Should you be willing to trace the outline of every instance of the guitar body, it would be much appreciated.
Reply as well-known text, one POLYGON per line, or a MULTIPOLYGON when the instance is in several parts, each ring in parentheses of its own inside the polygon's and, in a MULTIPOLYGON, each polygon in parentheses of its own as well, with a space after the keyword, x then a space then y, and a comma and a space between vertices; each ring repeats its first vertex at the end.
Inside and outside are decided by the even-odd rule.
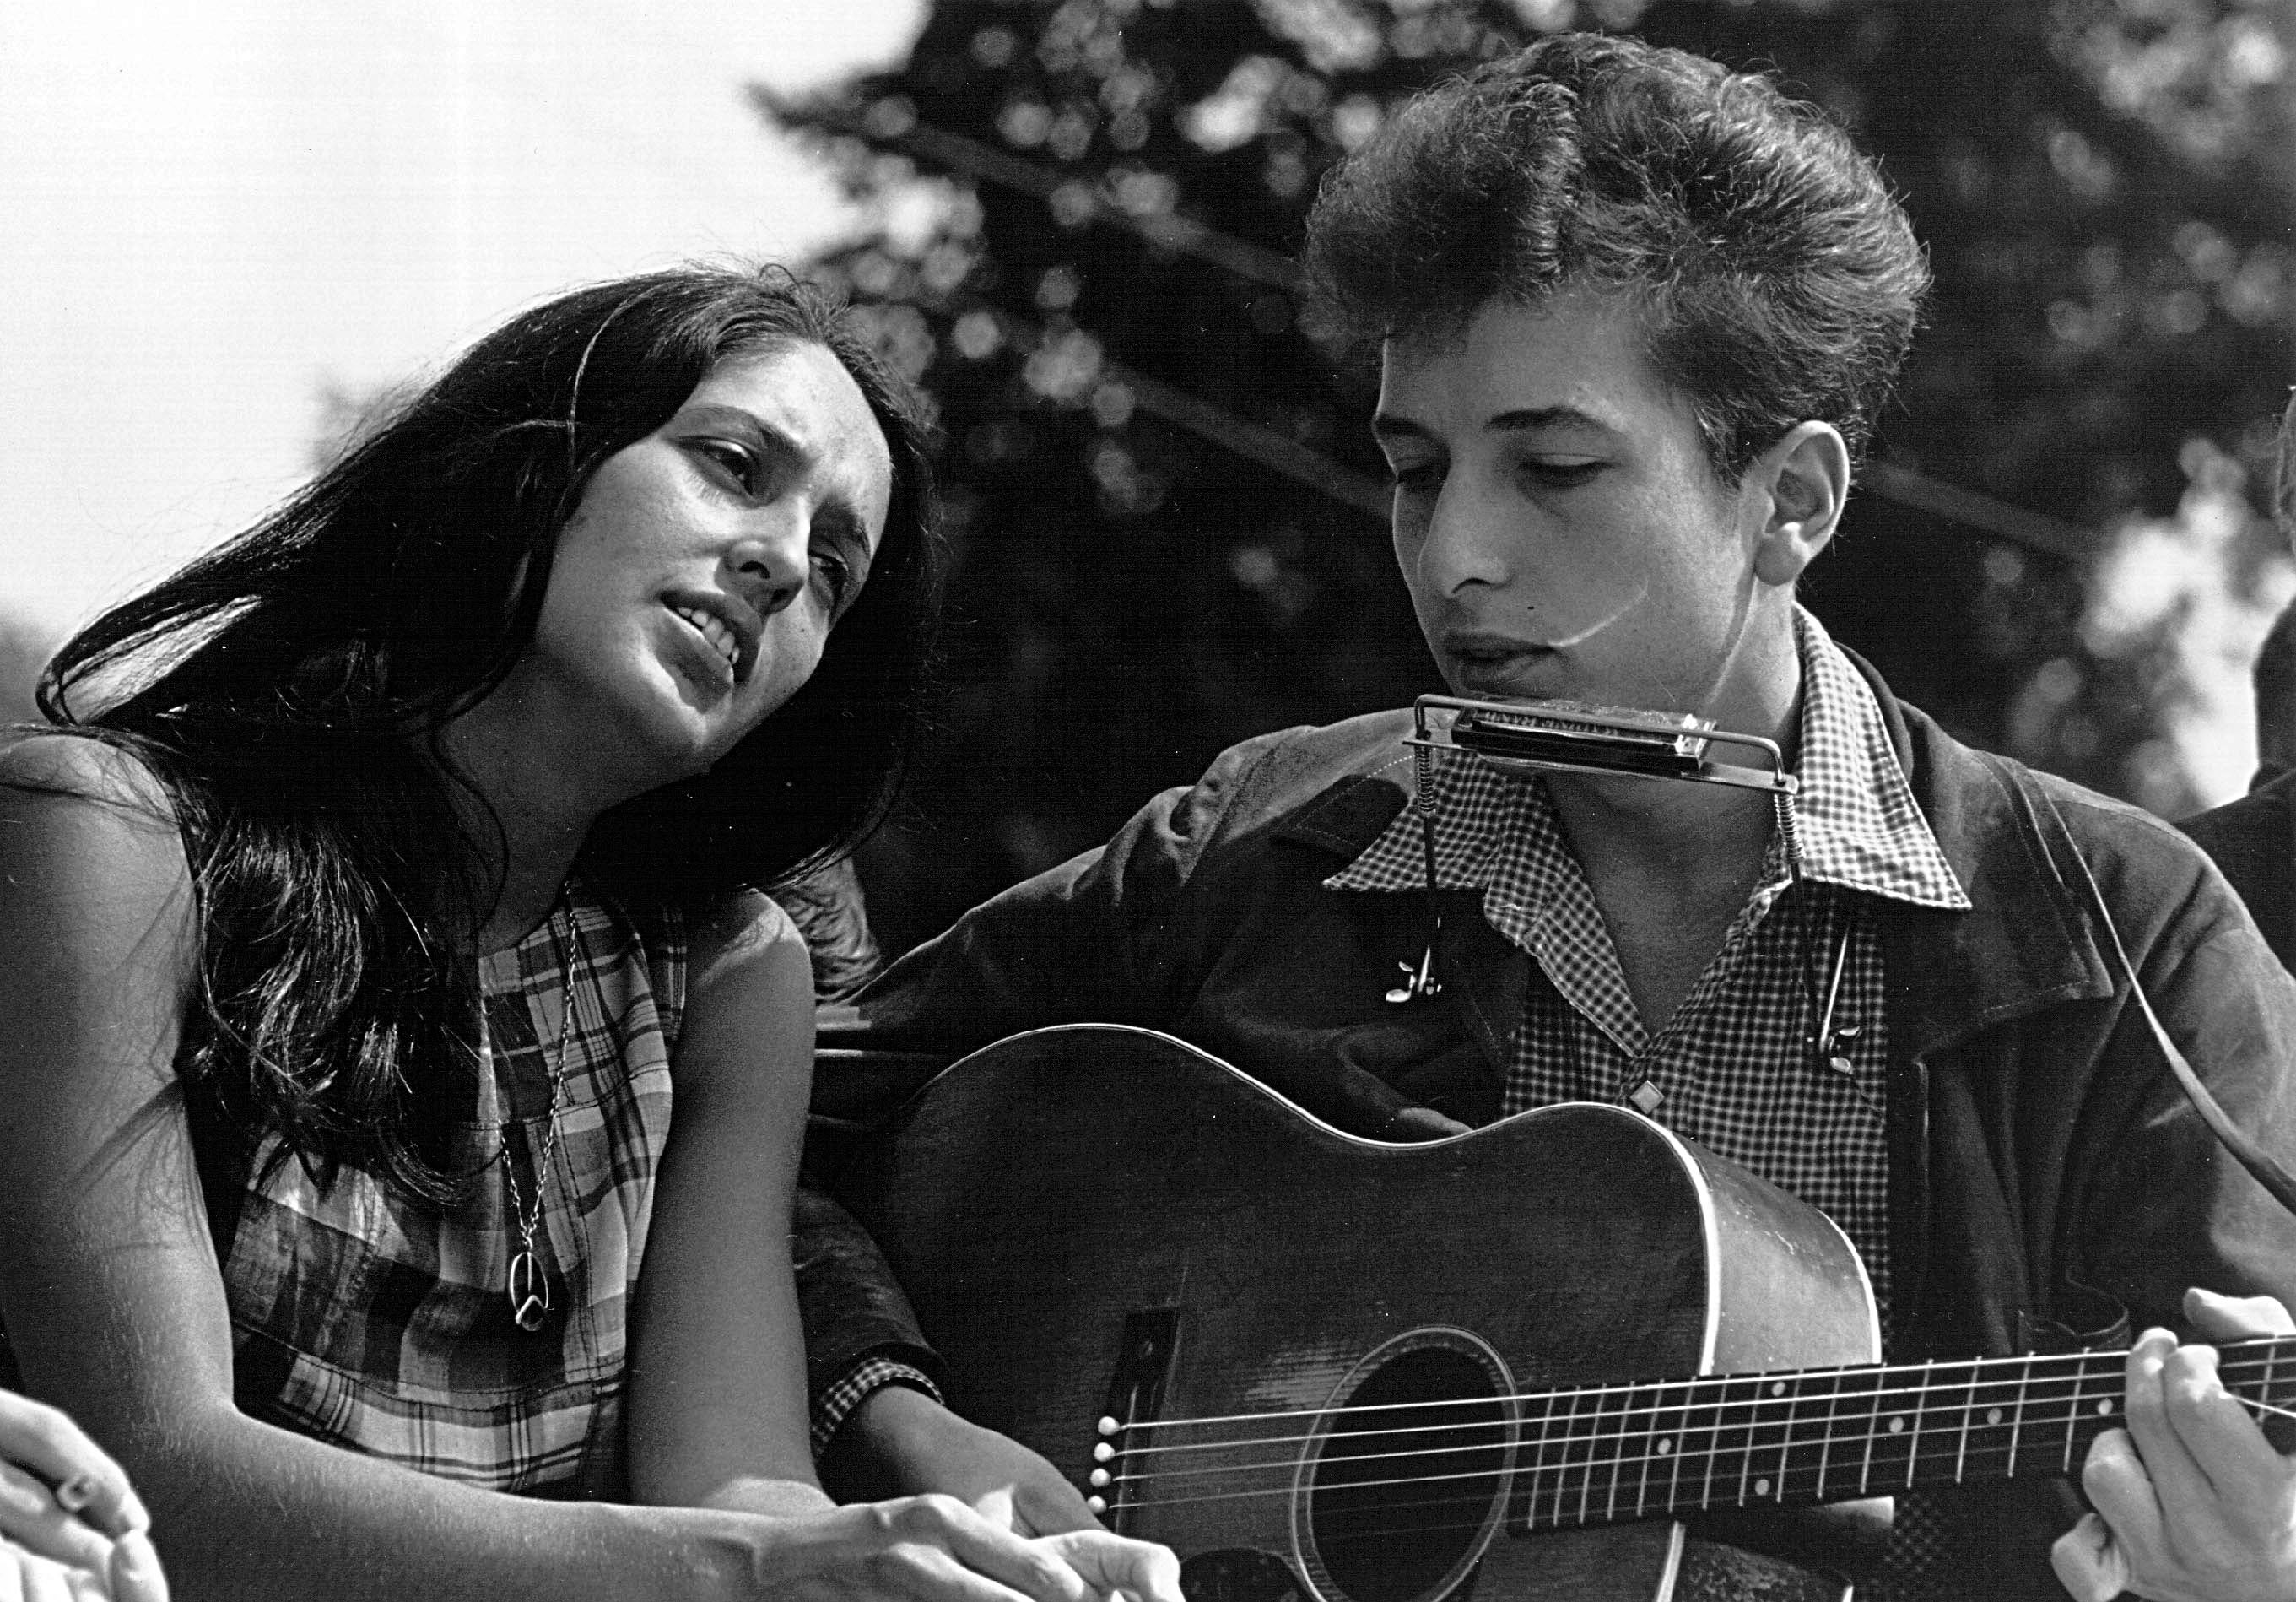
POLYGON ((1665 1518, 1524 1534, 1514 1449, 1473 1456, 1467 1435, 1505 1429, 1510 1395, 1603 1382, 1876 1361, 1878 1336, 1865 1273, 1841 1232, 1816 1212, 1622 1108, 1576 1104, 1541 1109, 1458 1138, 1408 1146, 1367 1142, 1335 1131, 1211 1056, 1152 1031, 1088 1025, 1019 1035, 961 1063, 928 1086, 850 1164, 841 1194, 879 1240, 949 1369, 954 1408, 1033 1447, 1079 1486, 1103 1468, 1112 1526, 1176 1548, 1196 1602, 1426 1602, 1470 1593, 1488 1602, 1736 1596, 1841 1598, 1844 1586, 1697 1539, 1665 1518), (1428 1450, 1368 1469, 1383 1424, 1423 1422, 1435 1408, 1467 1434, 1419 1434, 1428 1450))

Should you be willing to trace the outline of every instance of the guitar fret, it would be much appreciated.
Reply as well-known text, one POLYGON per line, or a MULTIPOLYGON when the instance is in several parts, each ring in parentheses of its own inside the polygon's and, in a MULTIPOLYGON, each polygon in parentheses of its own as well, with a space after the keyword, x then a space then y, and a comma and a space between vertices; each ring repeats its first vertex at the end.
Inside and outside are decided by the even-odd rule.
POLYGON ((1837 1410, 1841 1393, 1842 1376, 1838 1373, 1829 1376, 1824 1417, 1818 1426, 1820 1447, 1812 1491, 1814 1499, 1820 1501, 1826 1499, 1826 1485, 1832 1454, 1837 1410))
POLYGON ((1784 1399, 1783 1417, 1774 1425, 1779 1436, 1777 1464, 1771 1493, 1780 1499, 1784 1498, 1791 1474, 1791 1458, 1794 1442, 1793 1433, 1799 1390, 1782 1380, 1773 1380, 1769 1384, 1770 1399, 1773 1402, 1784 1399))
POLYGON ((1870 1494, 1873 1483, 1874 1448, 1881 1428, 1881 1418, 1885 1389, 1877 1376, 1870 1399, 1857 1483, 1857 1494, 1862 1497, 1870 1494))
POLYGON ((2008 1450, 2009 1458, 2007 1471, 2013 1478, 2018 1471, 2017 1458, 2035 1360, 2034 1356, 2029 1355, 2021 1360, 2021 1370, 2015 1399, 2011 1410, 2013 1421, 2008 1450))
POLYGON ((1603 1514, 1604 1523, 1617 1519, 1619 1483, 1624 1443, 1627 1438, 1625 1405, 1622 1399, 1616 1433, 1607 1433, 1601 1427, 1604 1421, 1598 1409, 1598 1426, 1592 1455, 1608 1458, 1610 1467, 1609 1483, 1603 1514))
POLYGON ((1953 1473, 1953 1483, 1957 1485, 1964 1483, 1971 1429, 1976 1405, 1977 1377, 1980 1371, 1976 1364, 1969 1365, 1969 1378, 1964 1382, 1953 1473))
MULTIPOLYGON (((1577 1453, 1579 1474, 1577 1522, 1583 1524, 1587 1519, 1592 1490, 1594 1432, 1599 1423, 1601 1409, 1598 1400, 1595 1405, 1595 1415, 1583 1444, 1583 1450, 1577 1453)), ((1578 1446, 1576 1427, 1578 1410, 1574 1407, 1571 1423, 1573 1426, 1571 1444, 1578 1446)))
POLYGON ((2073 1363, 2071 1368, 2071 1389, 2066 1400, 2064 1419, 2064 1435, 2058 1472, 2068 1475, 2075 1471, 2082 1426, 2089 1415, 2088 1387, 2091 1375, 2086 1365, 2073 1363))
POLYGON ((1554 1458, 1552 1449, 1552 1433, 1558 1396, 1551 1393, 1539 1399, 1543 1404, 1538 1419, 1538 1434, 1523 1471, 1526 1482, 1524 1521, 1526 1531, 1542 1528, 1545 1522, 1541 1516, 1541 1499, 1545 1493, 1542 1480, 1554 1458))
POLYGON ((1692 1387, 1685 1384, 1674 1387, 1680 1400, 1670 1403, 1661 1390, 1660 1403, 1672 1427, 1667 1437, 1669 1443, 1667 1452, 1669 1480, 1662 1506, 1669 1509, 1680 1505, 1682 1461, 1690 1449, 1692 1387))
POLYGON ((1751 1483, 1759 1399, 1759 1381, 1745 1381, 1741 1385, 1750 1393, 1743 1406, 1744 1423, 1739 1426, 1737 1444, 1734 1449, 1740 1466, 1739 1483, 1735 1500, 1742 1505, 1747 1501, 1751 1483))
POLYGON ((1923 1426, 1923 1417, 1930 1393, 1930 1378, 1933 1365, 1924 1363, 1923 1369, 1923 1377, 1918 1383, 1913 1419, 1908 1433, 1908 1453, 1905 1484, 1908 1489, 1914 1485, 1918 1469, 1923 1426))

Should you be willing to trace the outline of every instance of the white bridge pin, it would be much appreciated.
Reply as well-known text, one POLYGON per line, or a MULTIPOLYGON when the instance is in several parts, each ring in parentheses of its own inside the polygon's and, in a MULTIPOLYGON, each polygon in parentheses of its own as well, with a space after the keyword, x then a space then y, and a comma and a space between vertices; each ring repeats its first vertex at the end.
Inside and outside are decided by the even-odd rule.
POLYGON ((1106 1488, 1111 1482, 1111 1476, 1106 1469, 1095 1469, 1091 1474, 1088 1480, 1089 1484, 1097 1489, 1106 1488))
POLYGON ((1096 1444, 1094 1450, 1094 1457, 1096 1461, 1103 1463, 1110 1461, 1115 1454, 1112 1446, 1104 1441, 1096 1444))
POLYGON ((1096 1427, 1099 1434, 1104 1436, 1112 1435, 1117 1433, 1120 1426, 1118 1420, 1112 1417, 1103 1417, 1098 1420, 1096 1427))

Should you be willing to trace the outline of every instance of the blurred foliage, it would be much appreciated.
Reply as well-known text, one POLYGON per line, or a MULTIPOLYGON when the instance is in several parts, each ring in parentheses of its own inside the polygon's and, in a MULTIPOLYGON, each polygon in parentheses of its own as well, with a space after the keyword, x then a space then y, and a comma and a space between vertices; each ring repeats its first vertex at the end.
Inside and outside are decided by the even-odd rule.
MULTIPOLYGON (((813 130, 875 227, 819 265, 866 307, 894 359, 931 390, 943 423, 955 575, 946 736, 927 758, 910 814, 866 862, 885 933, 906 943, 1019 875, 1095 842, 1156 786, 1187 781, 1218 747, 1250 733, 1399 703, 1435 683, 1374 516, 1238 455, 1148 403, 1160 383, 1358 473, 1377 473, 1365 376, 1337 372, 1284 288, 1178 249, 1200 228, 1281 257, 1295 252, 1317 177, 1417 86, 1555 29, 1603 27, 1773 71, 1849 125, 1901 192, 1931 251, 1939 288, 1881 450, 1901 467, 2099 531, 2177 514, 2201 459, 2234 526, 2232 566, 2258 569, 2255 492, 2296 351, 2296 138, 2286 8, 2251 0, 941 0, 906 65, 773 115, 813 130), (972 141, 972 177, 914 156, 936 132, 972 141)), ((1813 604, 1907 695, 1982 743, 2027 733, 2031 754, 2107 789, 2131 790, 2129 762, 2175 708, 2155 692, 2174 664, 2160 633, 2088 630, 2081 568, 1866 494, 1806 589, 1813 604), (2019 692, 2046 670, 2052 712, 2039 719, 2019 692)), ((2176 785, 2134 786, 2174 810, 2176 785)))

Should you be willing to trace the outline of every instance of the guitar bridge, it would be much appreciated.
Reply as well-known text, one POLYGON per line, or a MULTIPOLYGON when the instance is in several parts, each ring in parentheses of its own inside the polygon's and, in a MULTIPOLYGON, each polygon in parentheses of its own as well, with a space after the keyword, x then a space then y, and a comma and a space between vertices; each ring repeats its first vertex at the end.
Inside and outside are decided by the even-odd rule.
POLYGON ((1126 1473, 1126 1453, 1138 1443, 1136 1432, 1160 1420, 1179 1340, 1180 1308, 1177 1306, 1136 1310, 1126 1317, 1121 1344, 1112 1374, 1093 1454, 1095 1466, 1089 1475, 1088 1508, 1121 1533, 1120 1519, 1132 1503, 1132 1476, 1126 1473))

